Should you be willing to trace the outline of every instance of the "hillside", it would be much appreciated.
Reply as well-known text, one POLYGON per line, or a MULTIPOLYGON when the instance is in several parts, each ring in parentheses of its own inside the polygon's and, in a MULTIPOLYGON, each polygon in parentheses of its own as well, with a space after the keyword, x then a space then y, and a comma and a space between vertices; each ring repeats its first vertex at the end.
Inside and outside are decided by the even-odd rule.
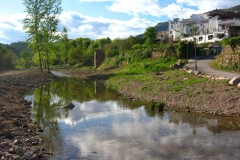
MULTIPOLYGON (((161 22, 159 23, 155 26, 157 30, 157 32, 166 31, 168 30, 168 22, 161 22)), ((139 34, 141 35, 137 35, 136 37, 141 38, 143 38, 143 34, 139 34)))
POLYGON ((29 51, 28 47, 28 43, 26 42, 21 41, 19 42, 14 42, 9 45, 7 44, 1 44, 0 42, 0 46, 1 45, 6 47, 6 49, 11 50, 14 54, 15 52, 16 56, 19 56, 21 52, 25 50, 29 51))

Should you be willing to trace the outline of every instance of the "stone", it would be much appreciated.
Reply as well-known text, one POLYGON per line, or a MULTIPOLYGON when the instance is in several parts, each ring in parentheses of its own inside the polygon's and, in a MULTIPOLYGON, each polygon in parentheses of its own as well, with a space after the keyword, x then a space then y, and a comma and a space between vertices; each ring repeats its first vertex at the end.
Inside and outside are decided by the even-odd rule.
POLYGON ((194 70, 193 73, 194 75, 198 75, 202 73, 201 72, 196 70, 194 70))
POLYGON ((15 148, 15 151, 17 155, 22 156, 24 155, 24 152, 22 148, 15 148))
POLYGON ((17 145, 22 143, 21 142, 21 141, 17 139, 15 140, 14 140, 13 144, 17 145))
POLYGON ((15 154, 16 153, 13 148, 10 148, 8 152, 8 153, 13 154, 15 154))
POLYGON ((66 105, 61 107, 62 108, 74 108, 76 106, 72 103, 70 103, 66 105))
POLYGON ((187 72, 191 74, 193 73, 193 70, 188 70, 187 72))
POLYGON ((12 132, 8 131, 5 133, 5 138, 8 139, 13 139, 14 138, 11 133, 12 132))
POLYGON ((240 82, 237 86, 240 90, 240 82))
POLYGON ((13 160, 21 160, 23 159, 19 156, 15 155, 14 157, 13 155, 13 160))
POLYGON ((229 82, 229 84, 233 86, 237 86, 240 82, 240 76, 232 78, 229 82))
POLYGON ((219 80, 228 80, 228 78, 224 77, 217 77, 214 79, 219 80))
POLYGON ((27 160, 31 160, 31 159, 33 155, 33 153, 25 153, 23 157, 23 158, 27 160))

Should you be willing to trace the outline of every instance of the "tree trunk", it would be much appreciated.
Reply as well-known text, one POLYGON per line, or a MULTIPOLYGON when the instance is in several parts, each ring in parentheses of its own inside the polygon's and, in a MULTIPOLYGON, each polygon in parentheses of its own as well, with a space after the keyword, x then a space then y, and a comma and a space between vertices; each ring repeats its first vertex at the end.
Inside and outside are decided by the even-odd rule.
POLYGON ((48 51, 46 52, 47 58, 47 72, 50 73, 49 62, 49 58, 48 51))

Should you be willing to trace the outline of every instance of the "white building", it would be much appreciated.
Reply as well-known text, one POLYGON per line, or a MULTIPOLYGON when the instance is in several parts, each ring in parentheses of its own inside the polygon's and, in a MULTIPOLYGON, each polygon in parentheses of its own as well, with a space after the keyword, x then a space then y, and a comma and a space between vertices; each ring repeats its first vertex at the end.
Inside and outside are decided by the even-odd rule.
POLYGON ((211 42, 220 41, 225 37, 227 37, 240 36, 240 14, 238 13, 227 12, 223 11, 216 10, 207 13, 201 14, 194 14, 188 19, 184 19, 181 21, 177 18, 172 21, 170 19, 169 24, 169 38, 173 38, 173 41, 183 40, 192 41, 196 38, 197 43, 201 44, 202 43, 206 43, 211 42))

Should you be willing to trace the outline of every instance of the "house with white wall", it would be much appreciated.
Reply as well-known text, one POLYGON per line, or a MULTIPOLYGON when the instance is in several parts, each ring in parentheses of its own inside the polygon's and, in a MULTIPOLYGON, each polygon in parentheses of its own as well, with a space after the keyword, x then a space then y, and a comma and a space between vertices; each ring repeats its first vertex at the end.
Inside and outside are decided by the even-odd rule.
POLYGON ((172 21, 170 19, 169 24, 169 38, 173 38, 173 41, 184 40, 191 41, 196 40, 198 44, 205 43, 219 41, 226 37, 240 36, 240 14, 239 12, 235 13, 218 10, 214 10, 206 13, 200 14, 194 14, 188 19, 184 19, 181 21, 177 18, 172 21))

